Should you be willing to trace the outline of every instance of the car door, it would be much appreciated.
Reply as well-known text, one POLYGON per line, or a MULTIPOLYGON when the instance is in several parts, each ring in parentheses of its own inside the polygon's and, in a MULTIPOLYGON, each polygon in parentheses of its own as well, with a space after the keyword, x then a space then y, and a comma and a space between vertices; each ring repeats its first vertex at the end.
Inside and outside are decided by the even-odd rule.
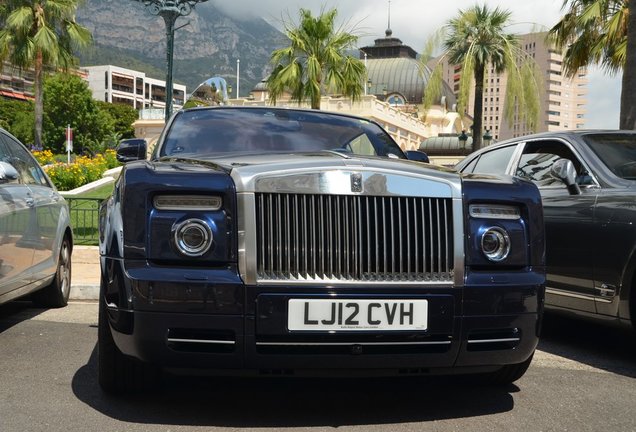
POLYGON ((49 277, 55 272, 56 266, 57 253, 61 237, 56 234, 61 230, 60 224, 61 214, 63 207, 63 200, 57 191, 51 184, 36 160, 31 154, 21 143, 9 136, 5 135, 5 140, 9 145, 9 150, 12 154, 16 165, 25 184, 29 190, 28 195, 33 203, 28 216, 28 238, 34 248, 32 271, 33 281, 49 277))
POLYGON ((595 313, 595 294, 593 269, 595 252, 594 233, 594 210, 599 190, 587 167, 574 148, 568 142, 556 139, 540 139, 526 142, 514 170, 513 174, 533 181, 539 188, 542 198, 546 235, 546 261, 547 267, 546 304, 562 308, 595 313), (563 183, 551 175, 550 171, 553 163, 562 158, 569 159, 574 165, 581 188, 581 195, 571 195, 563 183))
POLYGON ((9 151, 8 146, 4 139, 6 135, 0 129, 0 161, 7 163, 14 167, 18 173, 18 178, 0 181, 0 304, 5 295, 29 283, 31 276, 31 269, 34 251, 33 245, 27 241, 28 227, 27 220, 32 208, 33 203, 28 187, 24 183, 16 167, 14 158, 9 151))

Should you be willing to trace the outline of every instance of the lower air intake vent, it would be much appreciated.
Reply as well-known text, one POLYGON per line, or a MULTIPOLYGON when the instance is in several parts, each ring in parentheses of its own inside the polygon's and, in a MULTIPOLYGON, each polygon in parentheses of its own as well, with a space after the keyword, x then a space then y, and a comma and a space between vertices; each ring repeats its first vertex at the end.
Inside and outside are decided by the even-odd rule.
POLYGON ((234 351, 236 343, 234 334, 229 332, 197 329, 168 329, 167 346, 175 351, 188 352, 217 353, 226 353, 234 351))
POLYGON ((509 350, 515 348, 519 343, 521 339, 521 331, 517 328, 512 328, 510 329, 499 329, 477 330, 469 333, 467 343, 467 351, 473 351, 509 350))

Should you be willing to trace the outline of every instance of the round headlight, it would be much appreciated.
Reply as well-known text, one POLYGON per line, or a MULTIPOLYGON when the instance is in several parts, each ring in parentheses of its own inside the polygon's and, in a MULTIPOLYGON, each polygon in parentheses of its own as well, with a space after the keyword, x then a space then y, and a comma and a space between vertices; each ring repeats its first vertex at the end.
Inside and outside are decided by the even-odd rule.
POLYGON ((181 254, 192 257, 196 257, 201 256, 209 250, 212 244, 212 233, 210 228, 207 223, 199 219, 189 219, 177 225, 174 229, 174 239, 176 247, 181 254))
POLYGON ((509 235, 503 228, 497 227, 490 227, 485 230, 481 237, 481 247, 484 254, 490 261, 499 262, 507 258, 511 247, 509 235))

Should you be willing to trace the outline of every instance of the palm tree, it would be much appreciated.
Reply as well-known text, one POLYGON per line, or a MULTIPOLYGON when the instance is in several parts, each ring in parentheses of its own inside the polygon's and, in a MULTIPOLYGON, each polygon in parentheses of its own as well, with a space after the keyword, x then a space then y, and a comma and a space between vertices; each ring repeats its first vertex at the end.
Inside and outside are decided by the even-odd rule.
POLYGON ((510 25, 511 12, 500 8, 490 9, 487 5, 477 5, 465 10, 460 10, 457 16, 451 19, 447 23, 428 44, 427 51, 421 58, 424 63, 440 41, 443 48, 443 54, 439 57, 425 90, 424 105, 429 106, 441 96, 442 65, 444 61, 461 66, 461 76, 459 85, 458 112, 465 113, 473 79, 475 84, 473 114, 473 151, 482 147, 483 99, 483 87, 486 68, 490 66, 498 73, 507 72, 506 103, 503 116, 510 122, 516 114, 531 129, 535 129, 538 121, 539 107, 540 73, 533 59, 521 50, 516 35, 505 33, 505 28, 510 25))
POLYGON ((556 45, 564 49, 564 61, 565 71, 568 76, 576 75, 578 69, 592 64, 598 64, 610 74, 623 70, 621 98, 620 121, 620 129, 636 129, 636 68, 636 14, 629 14, 629 9, 636 10, 636 2, 632 0, 565 0, 562 5, 566 15, 550 30, 550 36, 556 45))
POLYGON ((366 72, 364 63, 354 57, 343 54, 345 50, 354 47, 358 37, 341 29, 335 29, 334 22, 338 11, 334 8, 328 11, 321 11, 320 16, 314 17, 309 10, 300 9, 300 23, 296 26, 286 23, 284 32, 289 40, 289 46, 274 51, 271 56, 271 61, 274 65, 274 69, 267 81, 270 100, 275 104, 277 99, 285 93, 290 93, 293 100, 300 102, 309 99, 312 109, 320 109, 320 99, 324 92, 340 93, 355 100, 362 95, 366 72))
POLYGON ((580 68, 592 64, 599 64, 612 73, 621 70, 625 62, 627 21, 627 2, 623 0, 565 0, 562 7, 567 10, 559 22, 550 29, 549 36, 556 46, 564 48, 563 61, 564 70, 568 76, 574 76, 580 68))
POLYGON ((34 68, 35 74, 34 84, 35 102, 34 112, 35 116, 34 145, 40 148, 42 144, 43 97, 43 75, 46 70, 67 69, 75 64, 74 50, 85 46, 91 42, 92 38, 89 30, 75 22, 75 14, 80 0, 7 0, 4 7, 0 9, 0 21, 3 25, 0 31, 0 61, 8 60, 11 64, 23 68, 34 68))

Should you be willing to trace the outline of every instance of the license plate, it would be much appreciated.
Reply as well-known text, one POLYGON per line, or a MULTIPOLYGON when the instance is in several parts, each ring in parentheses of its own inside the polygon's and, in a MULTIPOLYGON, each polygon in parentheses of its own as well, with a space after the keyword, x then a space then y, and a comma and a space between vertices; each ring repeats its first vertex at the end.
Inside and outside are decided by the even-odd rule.
POLYGON ((357 331, 372 331, 423 330, 427 330, 428 301, 420 299, 416 300, 406 300, 316 299, 290 299, 288 305, 288 328, 291 332, 295 330, 310 331, 350 330, 357 331))

